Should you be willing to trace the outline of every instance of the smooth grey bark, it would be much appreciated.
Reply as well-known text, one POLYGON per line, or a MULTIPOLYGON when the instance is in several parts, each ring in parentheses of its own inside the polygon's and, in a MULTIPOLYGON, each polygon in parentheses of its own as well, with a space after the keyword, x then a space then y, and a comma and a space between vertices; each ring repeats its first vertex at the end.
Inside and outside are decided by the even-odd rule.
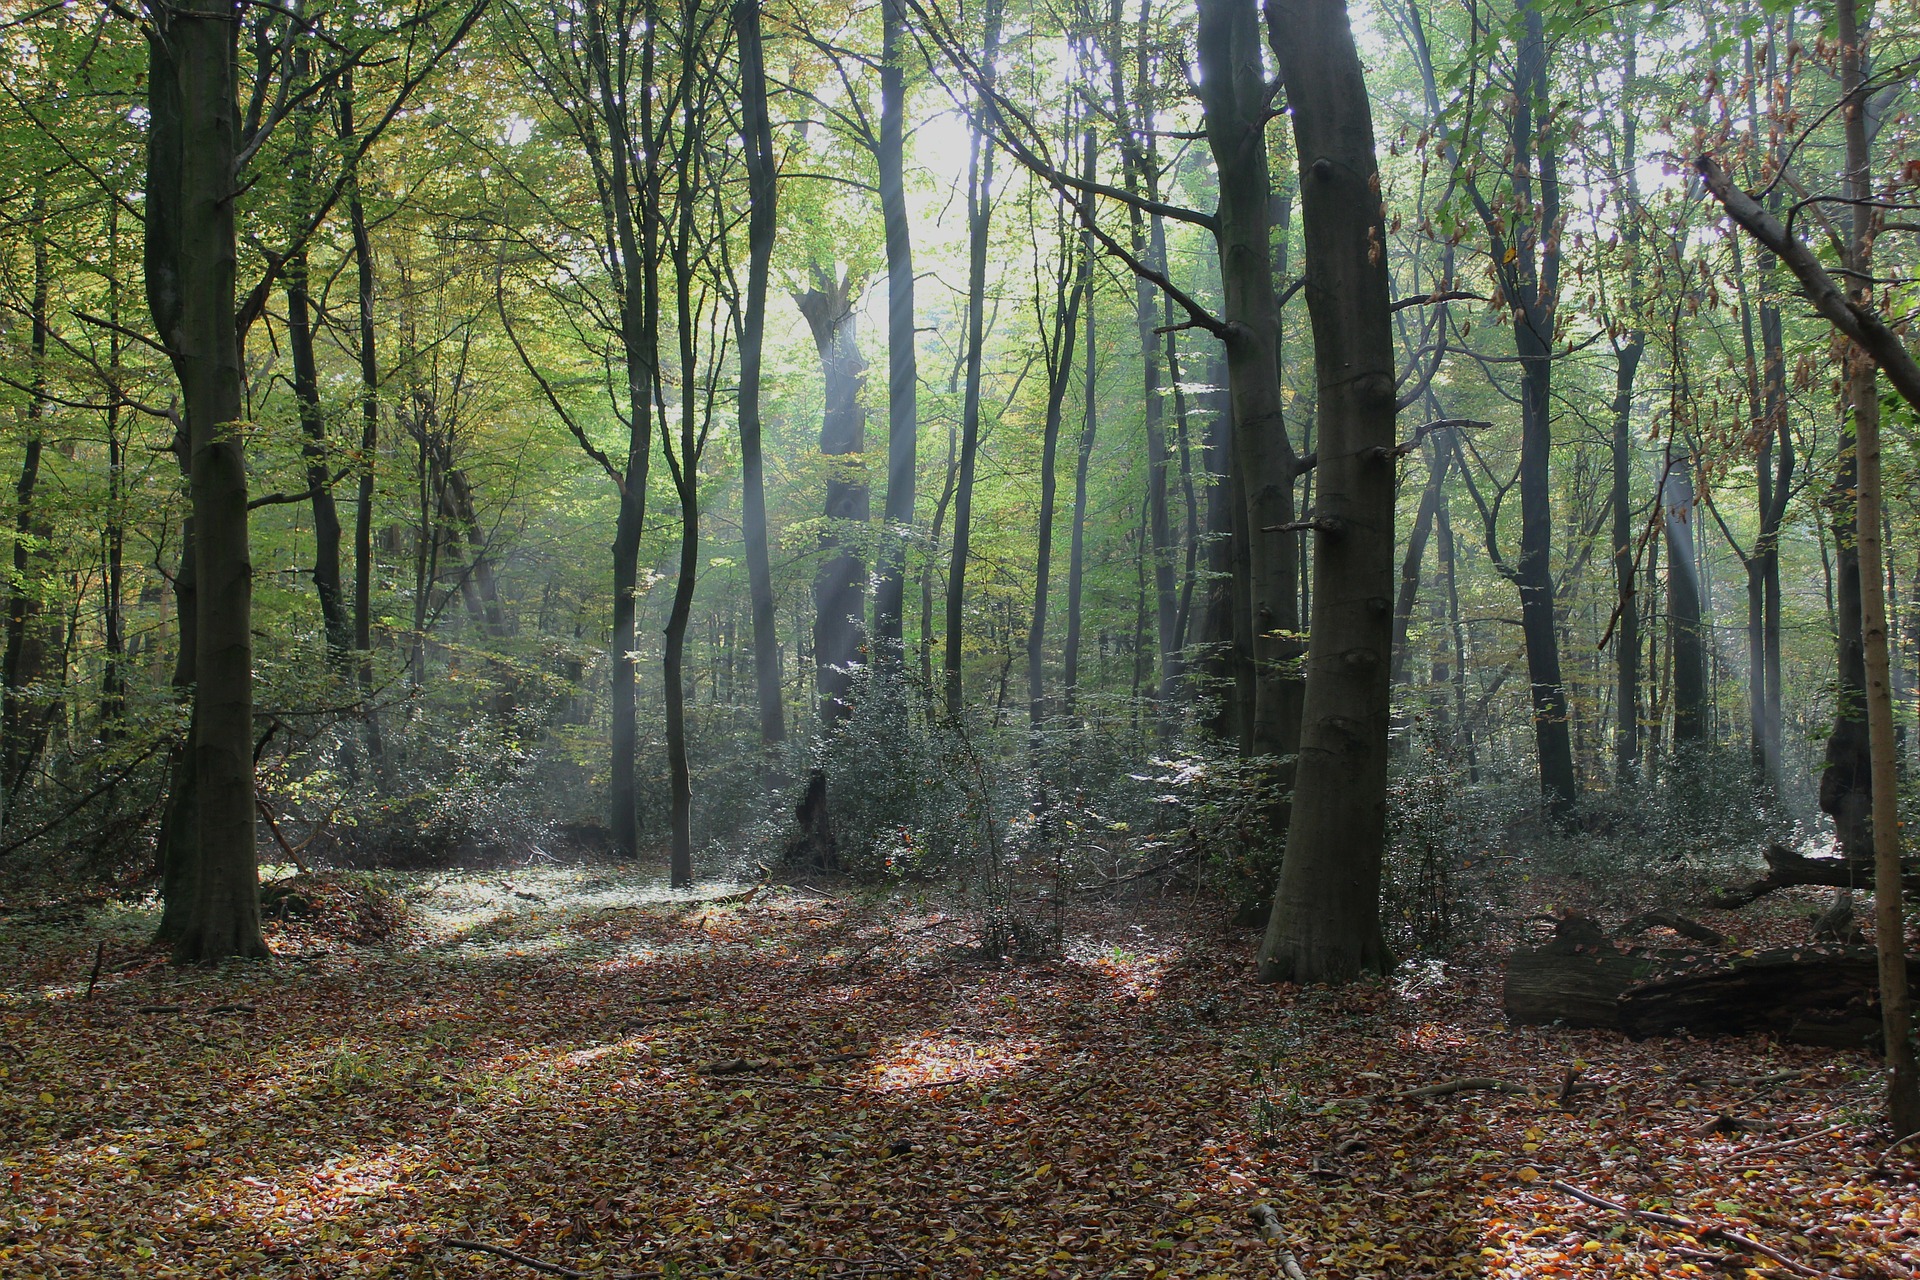
POLYGON ((854 304, 861 286, 849 270, 838 275, 814 263, 811 287, 794 298, 813 336, 825 383, 825 403, 819 440, 821 453, 828 461, 824 513, 828 524, 822 538, 829 551, 813 582, 815 687, 821 721, 828 726, 850 716, 854 670, 861 660, 866 568, 861 552, 870 511, 869 489, 864 468, 865 410, 859 401, 867 365, 858 348, 854 304))
POLYGON ((1661 488, 1663 531, 1668 552, 1667 615, 1672 671, 1671 700, 1673 719, 1672 742, 1677 751, 1703 744, 1708 736, 1708 656, 1702 614, 1702 593, 1697 571, 1698 557, 1694 530, 1697 512, 1691 475, 1693 459, 1685 454, 1669 457, 1661 488))
POLYGON ((917 369, 911 229, 906 204, 903 176, 905 17, 906 0, 882 0, 881 121, 877 161, 888 279, 888 444, 887 487, 876 590, 874 635, 877 659, 883 664, 904 661, 903 636, 906 549, 913 520, 917 464, 917 369))
POLYGON ((760 0, 736 0, 733 20, 739 47, 740 88, 750 204, 748 223, 749 256, 744 309, 738 320, 740 383, 737 410, 742 459, 742 520, 748 576, 756 693, 762 743, 769 746, 785 740, 774 591, 771 576, 762 443, 761 383, 769 269, 777 228, 777 168, 768 105, 760 0))
POLYGON ((965 621, 965 591, 972 526, 971 511, 981 423, 981 397, 985 334, 985 285, 993 200, 992 195, 995 150, 986 137, 988 105, 994 91, 1002 7, 1001 0, 986 0, 979 102, 973 111, 968 186, 969 263, 966 364, 958 474, 946 599, 946 636, 943 651, 943 672, 947 716, 959 718, 964 708, 963 668, 965 621))
POLYGON ((37 499, 44 449, 44 424, 50 404, 46 372, 51 281, 47 220, 49 204, 44 180, 37 179, 31 209, 32 275, 29 323, 29 387, 21 468, 16 486, 11 589, 8 593, 3 656, 0 660, 0 699, 0 776, 9 804, 24 786, 43 747, 52 720, 44 698, 30 690, 42 677, 47 655, 40 629, 40 603, 35 582, 37 561, 44 559, 52 538, 52 525, 37 499))
MULTIPOLYGON (((1058 483, 1057 468, 1059 438, 1063 423, 1065 400, 1071 388, 1080 309, 1091 287, 1092 254, 1083 236, 1077 254, 1069 250, 1070 238, 1062 233, 1054 293, 1050 335, 1045 340, 1047 387, 1043 437, 1034 595, 1026 648, 1030 729, 1039 730, 1047 719, 1044 667, 1058 483)), ((1082 178, 1091 183, 1097 171, 1096 134, 1088 127, 1082 136, 1082 178)))
POLYGON ((1427 477, 1401 565, 1393 618, 1391 683, 1396 686, 1408 684, 1408 641, 1411 619, 1419 590, 1425 550, 1440 506, 1444 500, 1444 480, 1454 452, 1444 442, 1430 441, 1426 451, 1427 477))
POLYGON ((1214 229, 1221 267, 1225 348, 1233 425, 1234 466, 1241 483, 1246 525, 1244 590, 1237 596, 1252 659, 1254 694, 1246 745, 1253 754, 1282 758, 1293 755, 1300 738, 1301 685, 1295 666, 1299 653, 1298 540, 1294 532, 1267 532, 1294 523, 1293 491, 1299 468, 1284 421, 1278 358, 1279 308, 1272 277, 1271 194, 1266 134, 1269 93, 1263 74, 1259 14, 1252 0, 1209 0, 1201 5, 1198 53, 1202 70, 1200 88, 1207 137, 1221 182, 1214 229))
POLYGON ((1268 28, 1292 116, 1305 234, 1305 291, 1315 339, 1318 455, 1314 517, 1314 606, 1291 818, 1281 878, 1259 957, 1264 981, 1339 982, 1393 966, 1378 919, 1386 818, 1393 586, 1396 389, 1385 228, 1368 95, 1344 0, 1267 0, 1268 28))
POLYGON ((240 424, 244 413, 235 281, 236 45, 239 12, 232 0, 181 0, 149 11, 149 108, 145 270, 149 309, 179 381, 193 520, 195 639, 192 741, 188 761, 194 798, 191 832, 171 832, 172 841, 191 840, 168 857, 191 853, 183 867, 192 884, 185 913, 170 922, 175 960, 202 961, 268 955, 260 929, 252 749, 251 590, 246 475, 240 424))
MULTIPOLYGON (((377 782, 385 783, 385 752, 378 711, 373 704, 374 674, 372 651, 372 587, 376 570, 372 532, 379 442, 380 380, 375 314, 377 270, 361 186, 359 162, 355 160, 346 187, 346 201, 356 272, 357 361, 360 378, 360 428, 355 466, 356 504, 353 537, 354 582, 352 606, 353 641, 357 685, 362 702, 366 745, 377 782)), ((338 96, 338 133, 349 154, 355 153, 354 92, 351 68, 343 71, 338 96)))
POLYGON ((1090 463, 1097 432, 1097 397, 1098 377, 1097 332, 1092 274, 1094 238, 1090 228, 1082 237, 1082 270, 1086 283, 1085 298, 1082 425, 1077 444, 1069 544, 1067 593, 1067 619, 1063 658, 1063 712, 1070 721, 1076 714, 1079 688, 1082 639, 1085 554, 1085 531, 1090 463))

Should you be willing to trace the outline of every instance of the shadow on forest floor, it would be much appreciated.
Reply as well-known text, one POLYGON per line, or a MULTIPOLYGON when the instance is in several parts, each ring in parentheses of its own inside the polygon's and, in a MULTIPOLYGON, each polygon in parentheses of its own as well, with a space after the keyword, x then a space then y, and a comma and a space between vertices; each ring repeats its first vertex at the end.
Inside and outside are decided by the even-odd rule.
POLYGON ((357 949, 283 931, 281 962, 214 973, 115 964, 84 999, 95 940, 137 938, 141 913, 118 908, 54 928, 0 923, 0 1023, 0 1271, 47 1276, 485 1277, 535 1274, 511 1258, 447 1242, 474 1241, 587 1275, 1274 1276, 1277 1256, 1246 1218, 1255 1203, 1272 1204, 1306 1273, 1326 1278, 1672 1274, 1751 1263, 1720 1242, 1584 1206, 1552 1187, 1557 1179, 1618 1201, 1719 1222, 1835 1275, 1906 1275, 1920 1228, 1913 1186, 1872 1177, 1870 1060, 1755 1041, 1633 1043, 1600 1033, 1508 1029, 1498 1014, 1498 973, 1486 955, 1408 965, 1395 980, 1332 992, 1254 986, 1248 936, 1222 934, 1202 913, 1162 903, 1075 908, 1064 959, 1016 966, 955 960, 967 922, 903 901, 770 890, 747 902, 713 903, 738 885, 674 895, 649 871, 595 865, 402 878, 414 928, 405 945, 357 949), (1492 1076, 1532 1092, 1460 1092, 1432 1101, 1380 1101, 1380 1095, 1467 1076, 1492 1076), (1720 1113, 1792 1125, 1772 1135, 1700 1133, 1720 1113), (1564 1068, 1578 1061, 1585 1090, 1557 1103, 1564 1068))

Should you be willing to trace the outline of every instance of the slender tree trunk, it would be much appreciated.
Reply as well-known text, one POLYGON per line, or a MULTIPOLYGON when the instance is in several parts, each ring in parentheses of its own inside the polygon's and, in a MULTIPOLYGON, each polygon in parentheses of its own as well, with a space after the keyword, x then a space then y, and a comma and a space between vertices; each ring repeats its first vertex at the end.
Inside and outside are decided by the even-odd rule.
POLYGON ((1631 497, 1633 396, 1637 370, 1645 348, 1644 332, 1636 328, 1616 349, 1615 392, 1612 408, 1611 468, 1611 535, 1618 615, 1613 638, 1617 712, 1614 746, 1615 778, 1625 782, 1636 775, 1640 766, 1640 742, 1638 708, 1640 699, 1640 607, 1635 588, 1635 536, 1631 497))
POLYGON ((1444 499, 1443 485, 1453 451, 1442 442, 1431 442, 1427 452, 1427 479, 1401 566, 1393 620, 1391 684, 1400 686, 1408 683, 1408 634, 1419 587, 1425 550, 1437 511, 1444 499))
MULTIPOLYGON (((356 314, 358 326, 358 360, 361 384, 359 401, 361 424, 356 461, 356 505, 353 538, 354 575, 353 644, 356 655, 356 679, 363 704, 366 746, 376 780, 385 783, 385 755, 378 710, 373 706, 374 678, 371 629, 373 580, 376 570, 372 532, 379 442, 380 379, 376 338, 376 268, 357 164, 347 180, 347 208, 356 265, 356 314)), ((355 138, 353 82, 350 68, 343 70, 340 84, 338 129, 345 148, 351 156, 355 138)))
POLYGON ((1090 232, 1082 237, 1082 277, 1086 281, 1082 424, 1077 447, 1070 531, 1067 594, 1067 620, 1063 659, 1064 712, 1069 721, 1076 717, 1080 678, 1080 656, 1082 636, 1085 559, 1085 531, 1090 463, 1097 432, 1097 360, 1095 301, 1092 276, 1094 253, 1093 237, 1090 232))
MULTIPOLYGON (((1827 810, 1839 820, 1865 789, 1874 872, 1875 926, 1888 1082, 1888 1116, 1898 1134, 1920 1131, 1920 1068, 1916 1064, 1913 1016, 1908 984, 1898 803, 1896 742, 1890 679, 1888 611, 1883 571, 1882 514, 1882 454, 1876 365, 1851 343, 1844 348, 1854 431, 1855 526, 1853 579, 1859 603, 1860 693, 1866 724, 1868 778, 1857 778, 1843 805, 1827 810)), ((1855 0, 1836 0, 1846 143, 1846 193, 1850 201, 1847 252, 1849 302, 1866 309, 1873 307, 1872 249, 1875 226, 1867 112, 1867 33, 1859 24, 1855 0)), ((1843 849, 1851 855, 1850 832, 1842 832, 1843 849)), ((1823 808, 1827 808, 1827 778, 1822 780, 1823 808)), ((1829 774, 1835 764, 1830 742, 1829 774)), ((1842 698, 1852 692, 1843 681, 1842 698)))
POLYGON ((1684 454, 1669 459, 1662 485, 1663 528, 1668 550, 1667 611, 1673 669, 1672 697, 1673 719, 1672 742, 1677 753, 1702 746, 1708 738, 1708 668, 1694 530, 1697 513, 1691 476, 1692 459, 1684 454))
MULTIPOLYGON (((966 366, 958 481, 954 506, 954 526, 946 598, 946 637, 943 659, 946 710, 949 717, 959 718, 964 708, 963 673, 966 581, 971 534, 971 511, 980 429, 982 372, 985 337, 985 283, 993 198, 994 149, 986 135, 987 106, 976 104, 973 121, 969 175, 969 268, 966 366)), ((993 94, 1001 18, 1001 0, 986 0, 981 94, 984 99, 993 94)))
POLYGON ((1379 923, 1380 879, 1385 840, 1392 634, 1396 390, 1385 228, 1367 89, 1343 0, 1267 0, 1269 30, 1292 115, 1306 237, 1306 294, 1315 338, 1318 456, 1315 511, 1314 608, 1294 796, 1281 880, 1261 951, 1261 974, 1266 981, 1339 982, 1393 966, 1379 923))
POLYGON ((875 638, 878 659, 884 663, 903 658, 903 627, 907 540, 913 520, 917 460, 917 370, 912 245, 903 178, 905 15, 906 0, 882 0, 881 122, 877 161, 888 277, 888 477, 875 606, 875 638))
POLYGON ((4 676, 3 707, 0 712, 0 756, 4 763, 5 796, 9 802, 24 788, 51 724, 44 696, 32 688, 42 677, 46 654, 41 632, 38 570, 51 548, 52 525, 37 501, 44 446, 43 425, 50 405, 46 376, 51 278, 47 223, 48 204, 44 180, 37 181, 32 207, 32 291, 30 305, 30 371, 26 431, 20 475, 15 489, 15 521, 12 556, 13 583, 8 595, 4 657, 0 664, 4 676))
MULTIPOLYGON (((108 742, 120 739, 125 706, 127 649, 124 625, 124 565, 127 442, 121 436, 121 369, 122 337, 117 331, 108 333, 109 398, 105 416, 107 450, 107 500, 103 532, 104 589, 103 608, 103 664, 101 684, 101 736, 108 742)), ((107 283, 107 317, 114 326, 121 326, 119 206, 110 202, 108 209, 107 283)))
POLYGON ((769 116, 759 0, 736 0, 734 21, 739 43, 741 94, 750 203, 748 230, 749 257, 744 314, 739 325, 740 381, 738 416, 742 458, 742 522, 748 572, 756 691, 762 743, 769 746, 785 740, 774 595, 771 575, 762 447, 761 385, 768 279, 777 226, 777 165, 769 116))
POLYGON ((855 667, 860 662, 866 569, 860 553, 870 508, 864 465, 865 411, 859 402, 867 365, 857 347, 854 304, 860 287, 850 272, 839 277, 815 263, 811 289, 794 297, 813 335, 825 382, 825 406, 820 435, 820 451, 829 460, 824 513, 827 519, 826 539, 831 551, 814 578, 814 654, 819 715, 825 725, 845 719, 853 711, 850 697, 855 667))
MULTIPOLYGON (((1038 732, 1046 719, 1044 660, 1058 482, 1057 473, 1058 443, 1064 415, 1064 402, 1072 384, 1073 360, 1079 328, 1078 312, 1091 283, 1091 257, 1084 249, 1073 257, 1071 285, 1067 279, 1070 240, 1061 236, 1060 274, 1056 281, 1051 341, 1047 345, 1047 396, 1043 432, 1040 505, 1033 604, 1026 645, 1030 729, 1038 732)), ((1090 183, 1097 169, 1096 137, 1090 128, 1083 133, 1082 178, 1090 183)))
POLYGON ((191 766, 195 813, 191 843, 191 907, 174 934, 175 959, 188 962, 268 955, 260 929, 252 751, 251 590, 246 479, 242 437, 242 375, 235 306, 236 9, 231 0, 184 0, 149 15, 149 158, 146 213, 146 277, 150 311, 180 383, 193 515, 196 632, 191 766))
POLYGON ((292 257, 285 267, 285 287, 288 316, 288 343, 293 365, 293 386, 303 438, 302 449, 309 500, 314 522, 315 558, 312 574, 321 611, 326 650, 331 665, 345 664, 353 642, 352 627, 342 589, 341 542, 343 532, 334 497, 328 444, 318 385, 318 377, 308 286, 308 257, 303 250, 292 257))

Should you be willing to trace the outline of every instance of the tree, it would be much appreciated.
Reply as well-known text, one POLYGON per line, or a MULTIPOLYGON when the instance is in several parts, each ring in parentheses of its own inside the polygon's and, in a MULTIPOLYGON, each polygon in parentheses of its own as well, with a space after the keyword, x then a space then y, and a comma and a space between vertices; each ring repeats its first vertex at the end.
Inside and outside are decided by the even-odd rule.
POLYGON ((1385 840, 1393 581, 1396 393, 1385 224, 1368 96, 1344 0, 1267 0, 1267 24, 1292 119, 1306 237, 1306 293, 1314 334, 1319 455, 1314 516, 1314 605, 1294 796, 1282 874, 1261 951, 1260 975, 1267 981, 1338 982, 1393 965, 1378 923, 1380 876, 1385 840))
POLYGON ((888 417, 887 482, 873 627, 876 656, 882 664, 897 664, 903 657, 903 630, 907 540, 913 523, 917 465, 918 389, 912 238, 906 203, 903 161, 906 101, 904 30, 907 0, 882 0, 883 47, 880 73, 881 117, 876 155, 884 230, 888 296, 888 417))
POLYGON ((819 715, 826 726, 844 719, 852 712, 850 696, 861 651, 866 571, 862 558, 862 530, 870 517, 869 492, 864 471, 865 409, 859 402, 867 365, 858 348, 855 306, 863 284, 850 268, 836 274, 814 262, 809 288, 794 298, 813 336, 825 383, 825 404, 819 436, 820 454, 829 460, 824 509, 826 524, 823 540, 829 552, 814 576, 814 666, 819 715))

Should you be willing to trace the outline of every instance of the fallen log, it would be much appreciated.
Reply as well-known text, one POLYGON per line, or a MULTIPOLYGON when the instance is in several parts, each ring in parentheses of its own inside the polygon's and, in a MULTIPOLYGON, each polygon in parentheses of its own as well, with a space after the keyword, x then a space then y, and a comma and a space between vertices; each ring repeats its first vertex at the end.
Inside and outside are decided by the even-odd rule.
MULTIPOLYGON (((1865 889, 1872 888, 1874 872, 1871 862, 1855 862, 1839 857, 1808 857, 1776 843, 1768 846, 1763 855, 1768 868, 1767 874, 1743 887, 1723 889, 1710 896, 1710 905, 1723 909, 1742 907, 1778 889, 1799 886, 1865 889)), ((1903 869, 1902 881, 1907 896, 1920 896, 1920 869, 1910 864, 1903 869)))
MULTIPOLYGON (((1869 947, 1811 946, 1729 956, 1706 951, 1625 947, 1599 933, 1585 917, 1561 922, 1554 938, 1537 947, 1516 949, 1508 958, 1504 1008, 1511 1023, 1609 1029, 1640 1039, 1684 1032, 1700 1036, 1768 1033, 1793 1042, 1845 1048, 1877 1047, 1880 1030, 1875 952, 1869 947)), ((1920 981, 1920 960, 1909 960, 1910 972, 1920 981)))

